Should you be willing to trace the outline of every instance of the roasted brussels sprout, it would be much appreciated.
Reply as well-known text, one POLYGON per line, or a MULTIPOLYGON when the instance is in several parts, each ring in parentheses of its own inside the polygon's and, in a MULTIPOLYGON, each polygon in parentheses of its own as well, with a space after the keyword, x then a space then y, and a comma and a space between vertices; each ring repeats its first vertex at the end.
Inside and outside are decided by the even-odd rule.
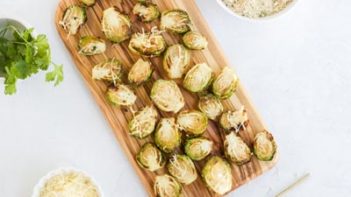
POLYGON ((246 143, 238 136, 233 132, 229 133, 231 134, 226 135, 224 143, 224 148, 226 157, 236 164, 238 165, 242 165, 250 161, 251 159, 252 153, 250 149, 246 143))
POLYGON ((104 80, 112 83, 116 85, 117 83, 121 83, 123 79, 123 70, 121 62, 115 59, 112 59, 101 63, 94 66, 92 70, 92 78, 96 80, 104 80))
POLYGON ((193 139, 189 139, 185 142, 184 149, 185 153, 193 160, 198 161, 203 159, 208 156, 211 152, 213 148, 213 142, 205 138, 191 138, 193 139))
POLYGON ((169 80, 164 80, 160 79, 156 81, 155 81, 151 90, 151 94, 150 96, 152 100, 156 105, 157 107, 163 111, 168 112, 172 112, 176 113, 181 110, 184 106, 185 105, 184 98, 177 84, 173 81, 169 80))
POLYGON ((176 148, 180 146, 181 142, 181 133, 178 129, 174 118, 165 118, 161 119, 157 126, 154 136, 154 140, 156 145, 163 151, 167 153, 169 153, 173 152, 176 148))
POLYGON ((181 183, 188 185, 195 181, 197 178, 197 172, 195 166, 193 162, 188 156, 184 155, 175 154, 170 158, 168 163, 167 164, 167 168, 169 173, 174 177, 181 183))
POLYGON ((229 67, 225 67, 222 71, 216 78, 213 83, 212 88, 213 94, 222 99, 226 99, 232 96, 232 94, 236 91, 239 81, 236 75, 229 67))
POLYGON ((133 136, 140 139, 144 138, 150 135, 155 129, 156 124, 158 115, 158 113, 155 108, 151 106, 146 107, 140 111, 138 111, 128 124, 129 129, 129 133, 133 136))
POLYGON ((241 130, 245 130, 247 125, 248 125, 248 116, 243 106, 240 110, 234 111, 228 111, 222 114, 219 121, 221 127, 226 131, 228 131, 232 129, 237 132, 241 130))
POLYGON ((109 88, 107 94, 107 98, 113 105, 122 106, 129 106, 134 104, 137 98, 133 91, 127 86, 122 84, 118 84, 115 88, 109 88))
POLYGON ((174 178, 166 174, 165 175, 157 176, 154 185, 154 190, 156 197, 179 197, 181 193, 182 187, 180 183, 174 178))
POLYGON ((80 2, 87 6, 93 6, 96 2, 96 0, 79 0, 80 2))
POLYGON ((184 46, 179 44, 176 44, 169 47, 168 48, 163 58, 163 67, 166 73, 169 78, 174 79, 182 78, 183 75, 189 70, 191 57, 190 58, 190 53, 184 46))
POLYGON ((211 83, 213 78, 213 74, 212 69, 205 63, 201 63, 203 64, 198 64, 191 68, 187 73, 183 81, 183 86, 188 90, 195 93, 204 91, 211 83))
POLYGON ((73 6, 69 6, 65 11, 62 19, 59 23, 63 28, 69 35, 75 35, 78 31, 80 26, 84 24, 87 20, 87 17, 85 8, 75 5, 71 5, 73 6))
POLYGON ((175 10, 169 10, 162 13, 161 18, 160 26, 162 30, 168 30, 172 32, 181 34, 184 33, 188 32, 190 29, 191 21, 189 16, 187 12, 183 10, 177 9, 173 9, 175 10))
POLYGON ((128 81, 133 84, 139 85, 145 82, 151 78, 153 71, 151 64, 149 61, 144 61, 144 60, 140 58, 132 67, 129 72, 128 77, 128 81))
POLYGON ((204 36, 197 32, 190 31, 183 35, 182 39, 185 46, 190 49, 195 50, 202 50, 208 47, 208 42, 206 38, 204 36))
POLYGON ((133 34, 128 47, 132 52, 137 54, 140 55, 148 57, 159 56, 166 48, 166 43, 163 36, 162 36, 160 32, 158 32, 156 28, 154 28, 148 33, 144 32, 138 33, 133 34))
POLYGON ((275 141, 273 137, 269 132, 265 131, 259 133, 257 133, 255 137, 253 146, 254 150, 254 153, 259 160, 266 161, 270 161, 273 159, 276 152, 276 145, 275 141))
POLYGON ((151 3, 145 4, 147 3, 138 3, 134 6, 133 10, 133 14, 137 15, 141 20, 141 21, 146 22, 150 22, 158 18, 160 15, 159 9, 158 9, 157 5, 151 3))
POLYGON ((83 55, 87 55, 87 56, 99 54, 104 53, 106 49, 106 45, 104 41, 101 39, 97 38, 93 36, 84 36, 80 38, 79 43, 79 53, 83 55))
POLYGON ((136 160, 139 166, 150 171, 155 171, 164 167, 166 161, 162 153, 154 144, 150 143, 147 143, 143 145, 140 150, 137 154, 136 156, 136 160))
POLYGON ((102 30, 105 35, 107 39, 115 43, 119 43, 124 41, 128 39, 130 36, 130 30, 131 24, 130 20, 128 16, 120 13, 113 7, 111 7, 103 11, 103 15, 101 25, 102 23, 102 30))
POLYGON ((180 129, 184 130, 187 135, 191 137, 196 136, 202 135, 206 130, 208 125, 208 119, 206 115, 199 111, 194 110, 192 111, 183 111, 178 114, 177 119, 177 123, 180 128, 180 129))
POLYGON ((209 188, 215 192, 220 195, 223 195, 231 190, 232 186, 232 175, 231 168, 228 162, 220 157, 218 156, 214 156, 208 160, 202 170, 202 177, 204 181, 209 188))
POLYGON ((223 110, 224 108, 221 102, 218 98, 211 94, 207 94, 209 95, 201 96, 199 100, 198 107, 209 119, 214 120, 223 113, 223 110))

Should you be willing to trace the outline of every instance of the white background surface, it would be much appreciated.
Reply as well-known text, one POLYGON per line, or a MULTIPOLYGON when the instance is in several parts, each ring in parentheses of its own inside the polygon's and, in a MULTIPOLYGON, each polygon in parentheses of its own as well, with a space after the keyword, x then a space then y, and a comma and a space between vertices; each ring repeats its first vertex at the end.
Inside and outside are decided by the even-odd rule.
MULTIPOLYGON (((255 105, 280 145, 281 157, 276 168, 232 193, 231 196, 270 197, 276 193, 305 172, 310 172, 311 176, 306 182, 291 192, 286 196, 297 197, 324 196, 350 196, 351 188, 351 159, 350 155, 351 133, 350 125, 351 77, 351 0, 302 0, 287 14, 276 20, 260 23, 252 23, 235 19, 221 9, 214 0, 197 0, 200 8, 239 75, 255 105)), ((22 16, 40 32, 48 34, 51 43, 54 62, 64 63, 65 81, 61 86, 54 88, 44 82, 44 75, 39 75, 19 85, 16 96, 4 96, 2 84, 0 90, 0 197, 19 197, 30 196, 32 188, 41 177, 51 170, 63 166, 72 166, 85 170, 97 179, 107 196, 146 196, 144 190, 115 139, 106 121, 98 108, 59 38, 54 26, 54 16, 57 0, 0 0, 0 14, 5 12, 22 16)))

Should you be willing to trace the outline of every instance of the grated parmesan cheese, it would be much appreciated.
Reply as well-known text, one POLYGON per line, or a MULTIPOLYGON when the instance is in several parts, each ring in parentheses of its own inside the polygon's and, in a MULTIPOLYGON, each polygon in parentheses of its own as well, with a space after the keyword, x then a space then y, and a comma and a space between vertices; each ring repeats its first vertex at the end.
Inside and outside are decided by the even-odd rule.
POLYGON ((100 195, 97 188, 90 178, 86 177, 84 174, 76 172, 64 172, 54 176, 49 179, 43 187, 40 192, 40 197, 100 197, 100 195))
POLYGON ((251 18, 261 18, 263 17, 270 16, 279 12, 287 7, 293 0, 222 0, 226 5, 228 7, 234 11, 236 13, 243 16, 251 18))

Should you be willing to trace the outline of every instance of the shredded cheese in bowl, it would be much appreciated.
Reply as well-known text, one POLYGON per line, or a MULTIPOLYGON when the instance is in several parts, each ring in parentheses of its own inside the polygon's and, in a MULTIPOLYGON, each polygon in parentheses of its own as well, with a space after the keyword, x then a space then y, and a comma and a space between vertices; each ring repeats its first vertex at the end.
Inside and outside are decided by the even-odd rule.
POLYGON ((295 0, 219 0, 223 3, 231 10, 237 14, 248 18, 262 18, 274 15, 280 12, 291 5, 295 0))
POLYGON ((84 172, 78 170, 72 169, 60 169, 51 172, 46 176, 41 179, 34 189, 32 197, 102 197, 101 190, 96 184, 95 181, 84 172))

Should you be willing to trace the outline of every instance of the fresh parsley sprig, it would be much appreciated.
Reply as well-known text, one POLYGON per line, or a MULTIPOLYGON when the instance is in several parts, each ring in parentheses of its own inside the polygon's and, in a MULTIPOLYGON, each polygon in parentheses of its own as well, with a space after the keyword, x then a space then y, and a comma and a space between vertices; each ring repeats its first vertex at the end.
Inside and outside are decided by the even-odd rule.
POLYGON ((63 81, 63 69, 62 65, 58 65, 51 62, 51 53, 49 44, 46 35, 40 34, 37 36, 33 36, 33 28, 21 30, 11 25, 9 25, 0 30, 0 77, 5 77, 5 94, 10 95, 16 93, 16 82, 19 80, 24 80, 41 71, 47 71, 51 65, 52 70, 46 74, 46 82, 52 82, 56 86, 63 81))

